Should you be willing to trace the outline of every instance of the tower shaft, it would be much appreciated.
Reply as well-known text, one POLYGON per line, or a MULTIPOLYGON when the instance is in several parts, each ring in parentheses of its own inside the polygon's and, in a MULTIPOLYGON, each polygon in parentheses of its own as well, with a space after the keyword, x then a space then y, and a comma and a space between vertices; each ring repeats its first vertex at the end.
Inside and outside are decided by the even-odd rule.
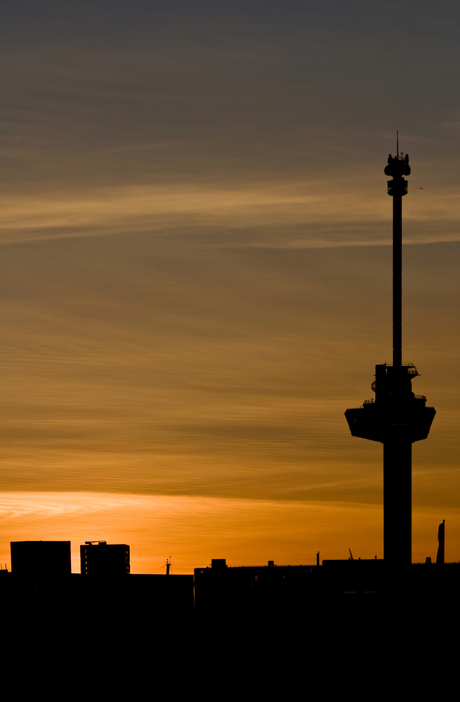
POLYGON ((402 192, 393 194, 393 367, 401 367, 402 363, 402 192))
POLYGON ((383 444, 383 486, 384 528, 383 532, 384 544, 384 560, 394 565, 403 566, 411 563, 412 557, 412 522, 411 518, 412 496, 412 442, 404 437, 396 437, 386 440, 383 444))

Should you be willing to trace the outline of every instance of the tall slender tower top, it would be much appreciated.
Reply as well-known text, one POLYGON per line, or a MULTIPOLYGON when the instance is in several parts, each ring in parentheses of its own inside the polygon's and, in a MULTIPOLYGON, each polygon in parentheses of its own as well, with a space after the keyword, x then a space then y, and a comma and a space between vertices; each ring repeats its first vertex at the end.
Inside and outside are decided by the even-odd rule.
POLYGON ((385 172, 386 176, 392 176, 392 180, 388 181, 388 194, 393 197, 393 366, 400 369, 402 365, 402 197, 408 193, 408 181, 403 177, 410 175, 409 156, 399 152, 399 142, 397 137, 397 152, 396 156, 389 155, 385 172))

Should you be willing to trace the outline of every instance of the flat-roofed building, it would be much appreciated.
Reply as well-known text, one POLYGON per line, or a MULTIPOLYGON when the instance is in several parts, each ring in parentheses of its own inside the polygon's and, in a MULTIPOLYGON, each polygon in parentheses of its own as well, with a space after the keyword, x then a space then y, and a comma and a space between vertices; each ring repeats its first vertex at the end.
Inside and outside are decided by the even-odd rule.
POLYGON ((21 542, 10 542, 11 556, 11 568, 14 575, 45 577, 68 576, 71 572, 71 541, 21 541, 21 542))
POLYGON ((130 573, 130 550, 129 545, 123 544, 108 544, 104 541, 89 541, 80 546, 81 566, 81 575, 104 576, 111 576, 126 575, 130 573))

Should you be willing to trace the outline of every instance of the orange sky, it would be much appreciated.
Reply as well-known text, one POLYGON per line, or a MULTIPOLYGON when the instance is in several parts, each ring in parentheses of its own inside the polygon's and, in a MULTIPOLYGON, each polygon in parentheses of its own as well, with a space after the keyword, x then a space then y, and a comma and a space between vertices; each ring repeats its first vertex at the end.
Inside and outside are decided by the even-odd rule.
POLYGON ((389 2, 377 10, 354 0, 350 3, 222 3, 159 3, 137 2, 130 11, 108 3, 20 2, 3 13, 1 50, 8 69, 2 76, 0 131, 0 304, 3 342, 1 346, 0 562, 9 564, 9 541, 23 539, 71 539, 76 572, 79 543, 93 538, 131 543, 132 572, 153 572, 171 556, 178 572, 188 572, 218 556, 237 563, 314 563, 318 549, 323 557, 382 556, 382 446, 350 437, 343 411, 370 398, 375 364, 391 360, 391 208, 383 169, 399 128, 401 148, 410 154, 412 173, 404 206, 404 361, 415 363, 422 376, 413 386, 438 411, 429 438, 414 447, 414 561, 435 556, 437 525, 446 518, 446 558, 460 560, 459 371, 459 167, 457 84, 457 5, 389 2))

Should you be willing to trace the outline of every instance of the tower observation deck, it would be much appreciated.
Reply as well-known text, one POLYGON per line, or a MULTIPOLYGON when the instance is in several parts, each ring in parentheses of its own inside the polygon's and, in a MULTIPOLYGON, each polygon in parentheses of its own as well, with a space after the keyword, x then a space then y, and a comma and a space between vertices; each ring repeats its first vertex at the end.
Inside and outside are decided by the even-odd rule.
POLYGON ((383 443, 384 515, 384 559, 390 566, 403 567, 410 565, 412 557, 412 443, 427 438, 436 410, 426 406, 426 397, 412 393, 412 380, 419 375, 414 365, 402 363, 402 197, 407 194, 408 183, 404 176, 410 175, 409 157, 400 153, 397 147, 397 156, 389 156, 385 174, 393 178, 388 183, 388 193, 393 199, 393 364, 380 364, 375 367, 375 381, 371 384, 376 399, 366 400, 361 408, 346 410, 345 415, 352 435, 383 443))

